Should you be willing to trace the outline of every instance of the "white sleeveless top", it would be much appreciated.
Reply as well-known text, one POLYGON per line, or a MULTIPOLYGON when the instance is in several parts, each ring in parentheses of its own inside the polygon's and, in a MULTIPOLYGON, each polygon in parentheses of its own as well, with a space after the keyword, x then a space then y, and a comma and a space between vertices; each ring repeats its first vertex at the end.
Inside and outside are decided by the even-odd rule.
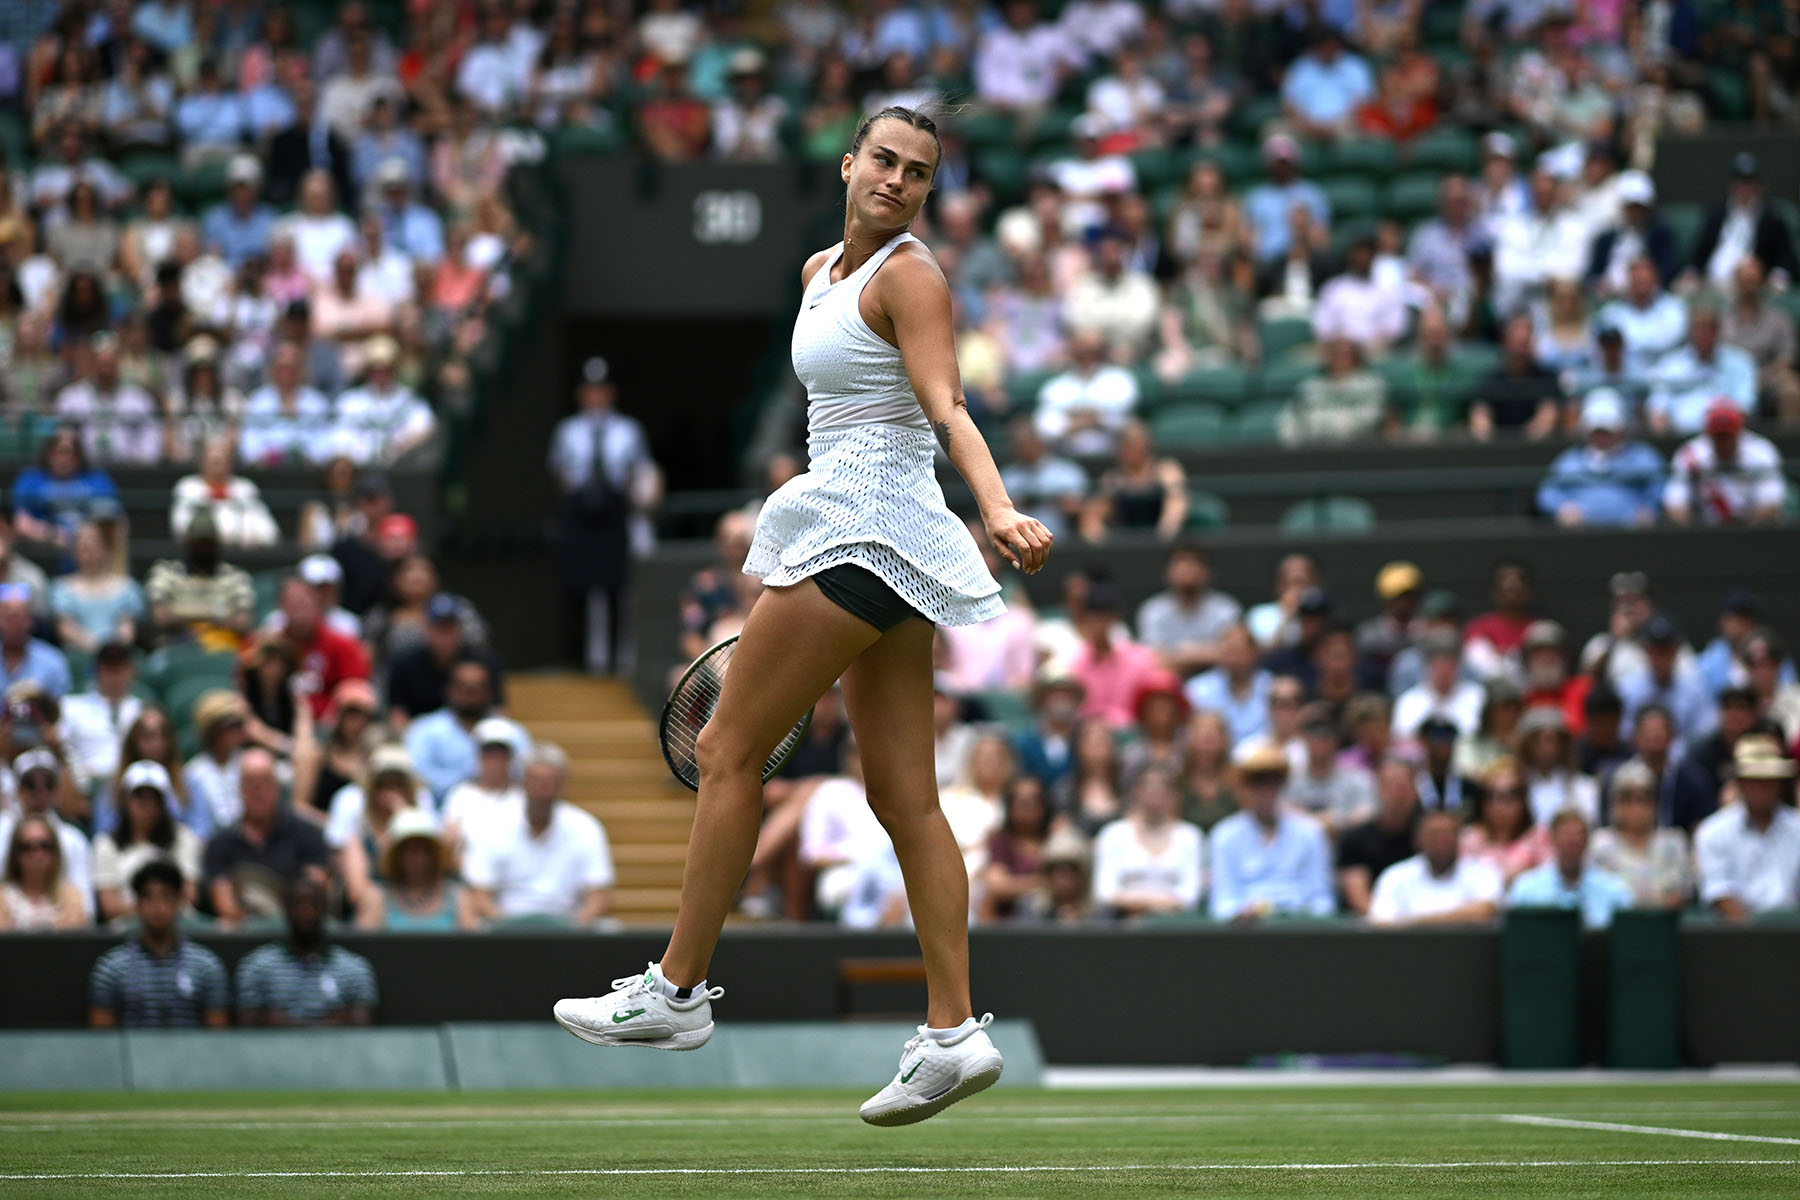
POLYGON ((894 250, 915 238, 903 232, 884 245, 861 267, 833 285, 828 274, 844 251, 838 246, 808 283, 792 339, 793 366, 809 392, 809 469, 782 486, 763 504, 744 571, 772 586, 789 586, 836 565, 853 564, 875 573, 920 614, 939 624, 967 626, 1003 613, 998 587, 967 528, 947 507, 935 471, 935 443, 906 374, 900 351, 876 335, 861 317, 857 304, 869 278, 894 250))
POLYGON ((894 424, 929 432, 929 426, 910 383, 900 350, 873 332, 860 313, 860 296, 874 274, 898 247, 918 239, 905 231, 885 243, 864 264, 834 284, 830 274, 845 252, 840 242, 807 284, 793 332, 791 350, 794 371, 808 391, 808 432, 872 423, 894 424))

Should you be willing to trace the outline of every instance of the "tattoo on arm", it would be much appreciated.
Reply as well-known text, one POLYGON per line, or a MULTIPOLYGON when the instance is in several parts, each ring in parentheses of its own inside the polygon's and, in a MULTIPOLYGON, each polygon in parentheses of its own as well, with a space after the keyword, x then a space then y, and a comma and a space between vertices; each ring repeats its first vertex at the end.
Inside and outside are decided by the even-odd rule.
POLYGON ((947 421, 931 421, 934 434, 941 448, 948 455, 950 448, 950 427, 947 421))

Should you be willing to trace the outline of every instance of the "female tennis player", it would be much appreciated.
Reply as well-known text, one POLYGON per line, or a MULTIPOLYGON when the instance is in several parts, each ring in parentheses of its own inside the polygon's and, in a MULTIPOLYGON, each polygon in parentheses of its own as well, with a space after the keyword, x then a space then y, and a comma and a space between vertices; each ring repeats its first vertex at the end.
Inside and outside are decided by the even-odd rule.
POLYGON ((714 714, 698 738, 699 789, 676 926, 662 960, 602 997, 559 1001, 554 1014, 563 1025, 590 1043, 688 1050, 704 1045, 713 1030, 707 972, 720 932, 750 863, 763 813, 762 768, 779 741, 836 681, 860 746, 869 805, 892 837, 929 979, 927 1021, 905 1048, 895 1079, 860 1108, 867 1122, 892 1126, 923 1120, 999 1079, 1003 1061, 971 1007, 967 947, 968 882, 963 857, 939 807, 934 763, 932 646, 935 623, 970 625, 1003 612, 998 588, 968 532, 947 507, 933 470, 934 439, 971 487, 988 539, 1017 570, 1040 571, 1053 541, 1046 527, 1013 508, 987 446, 967 413, 958 373, 948 286, 930 251, 908 231, 930 189, 941 152, 933 120, 916 110, 890 106, 862 123, 840 165, 847 195, 843 242, 808 259, 792 342, 793 367, 808 389, 809 470, 780 487, 764 505, 744 570, 767 583, 742 629, 714 714))

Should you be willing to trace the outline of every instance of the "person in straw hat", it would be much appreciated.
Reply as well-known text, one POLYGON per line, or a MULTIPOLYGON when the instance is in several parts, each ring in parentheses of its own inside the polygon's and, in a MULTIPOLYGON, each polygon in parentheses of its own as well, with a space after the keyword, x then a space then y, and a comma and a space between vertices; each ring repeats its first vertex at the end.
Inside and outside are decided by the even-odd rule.
POLYGON ((1796 766, 1774 737, 1748 733, 1737 741, 1733 751, 1732 773, 1738 802, 1728 804, 1699 824, 1695 838, 1700 900, 1728 920, 1745 920, 1759 913, 1800 908, 1800 816, 1793 807, 1796 766))
POLYGON ((432 816, 419 808, 407 808, 394 815, 388 826, 385 845, 379 859, 379 884, 367 890, 356 907, 355 924, 360 929, 411 932, 446 932, 476 929, 477 924, 468 891, 450 877, 454 866, 451 851, 432 816))

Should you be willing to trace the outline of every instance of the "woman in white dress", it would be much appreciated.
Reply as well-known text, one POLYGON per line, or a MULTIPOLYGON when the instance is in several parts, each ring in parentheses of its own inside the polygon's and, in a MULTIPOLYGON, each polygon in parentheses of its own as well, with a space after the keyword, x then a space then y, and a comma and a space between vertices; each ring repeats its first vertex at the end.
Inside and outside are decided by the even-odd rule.
POLYGON ((933 624, 973 624, 1003 612, 999 589, 968 530, 948 509, 934 474, 934 449, 941 448, 971 487, 988 540, 1013 567, 1035 573, 1045 564, 1052 537, 1041 523, 1017 511, 965 406, 957 369, 948 287, 930 251, 907 231, 930 190, 941 151, 932 120, 912 109, 884 108, 862 124, 840 166, 847 197, 843 242, 808 259, 792 345, 794 369, 808 389, 810 469, 778 488, 762 508, 745 569, 767 585, 745 621, 715 713, 698 738, 699 793, 676 926, 661 962, 602 997, 564 1000, 555 1007, 559 1022, 589 1042, 693 1049, 713 1030, 706 970, 750 862, 763 812, 762 766, 783 736, 836 681, 860 744, 869 804, 893 841, 926 966, 929 1011, 891 1083, 862 1107, 863 1119, 882 1126, 920 1121, 997 1080, 1002 1062, 970 1005, 967 944, 968 880, 961 852, 939 805, 933 754, 933 624))

